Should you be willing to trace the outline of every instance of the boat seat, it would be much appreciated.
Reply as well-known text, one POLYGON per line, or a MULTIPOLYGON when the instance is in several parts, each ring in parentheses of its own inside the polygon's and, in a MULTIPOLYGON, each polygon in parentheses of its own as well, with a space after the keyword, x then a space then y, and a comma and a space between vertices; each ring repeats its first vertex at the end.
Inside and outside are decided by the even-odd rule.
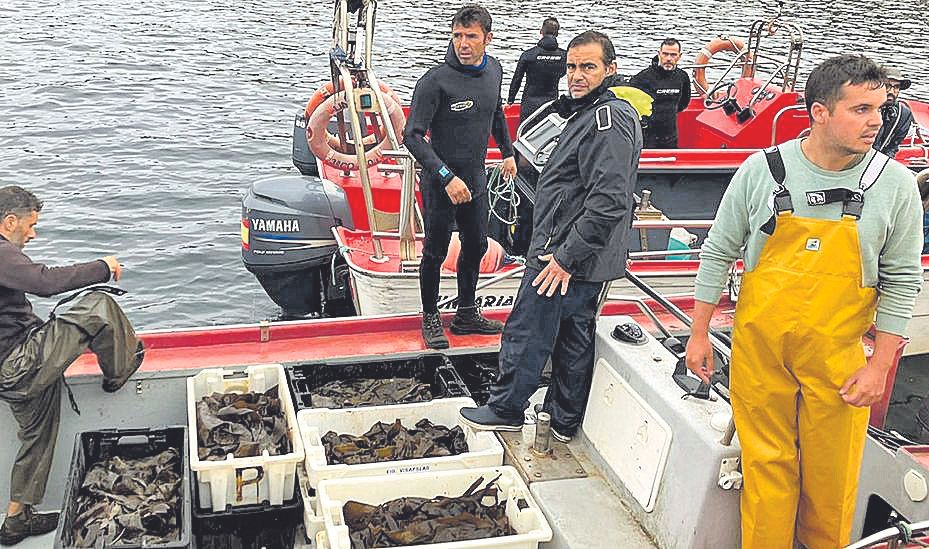
MULTIPOLYGON (((501 268, 505 254, 503 247, 500 243, 489 237, 487 239, 488 247, 481 261, 479 273, 495 273, 501 268)), ((457 272, 457 263, 461 246, 457 230, 452 235, 447 256, 441 268, 447 272, 457 272)))

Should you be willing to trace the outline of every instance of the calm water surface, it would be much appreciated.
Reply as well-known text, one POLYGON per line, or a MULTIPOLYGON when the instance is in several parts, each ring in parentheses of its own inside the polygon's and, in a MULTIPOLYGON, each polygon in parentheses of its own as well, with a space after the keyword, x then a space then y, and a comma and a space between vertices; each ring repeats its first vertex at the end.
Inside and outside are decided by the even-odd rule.
MULTIPOLYGON (((105 0, 40 1, 4 0, 0 3, 0 184, 17 184, 30 188, 46 201, 38 239, 27 248, 33 258, 60 264, 116 253, 126 266, 123 302, 136 325, 146 329, 253 321, 279 312, 239 261, 239 198, 253 179, 292 172, 290 140, 292 117, 325 77, 332 8, 328 2, 265 0, 105 0)), ((585 0, 485 1, 496 20, 492 52, 510 72, 522 50, 534 44, 541 19, 552 14, 560 19, 565 38, 591 27, 608 32, 621 52, 620 67, 626 74, 646 65, 659 40, 671 34, 683 40, 688 60, 705 41, 722 32, 746 38, 750 21, 770 13, 773 3, 701 0, 671 4, 585 0)), ((787 3, 787 18, 803 25, 807 46, 802 74, 831 53, 862 52, 898 64, 917 82, 907 95, 929 99, 929 2, 812 1, 787 3)), ((408 100, 416 79, 444 55, 448 20, 460 2, 381 0, 376 47, 378 74, 408 100)))

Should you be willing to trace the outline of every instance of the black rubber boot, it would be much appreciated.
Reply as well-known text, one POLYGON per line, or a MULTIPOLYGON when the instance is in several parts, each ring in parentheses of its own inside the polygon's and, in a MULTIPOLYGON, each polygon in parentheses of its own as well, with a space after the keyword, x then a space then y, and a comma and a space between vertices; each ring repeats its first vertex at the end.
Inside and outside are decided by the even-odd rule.
POLYGON ((8 546, 16 544, 31 536, 41 535, 56 530, 59 518, 59 512, 41 513, 34 512, 31 505, 24 505, 21 512, 15 515, 6 517, 0 529, 0 545, 8 546))
POLYGON ((501 333, 503 329, 503 323, 499 321, 491 320, 483 316, 477 306, 472 306, 468 307, 459 307, 451 324, 451 330, 455 335, 474 334, 494 334, 501 333))
POLYGON ((105 392, 113 393, 119 390, 138 369, 144 360, 145 354, 145 348, 142 341, 138 341, 135 355, 135 361, 133 369, 128 373, 126 375, 116 379, 104 379, 102 387, 105 392))
POLYGON ((435 349, 446 349, 450 346, 448 339, 444 332, 444 328, 442 325, 441 318, 438 312, 423 313, 422 328, 422 335, 427 347, 435 349))

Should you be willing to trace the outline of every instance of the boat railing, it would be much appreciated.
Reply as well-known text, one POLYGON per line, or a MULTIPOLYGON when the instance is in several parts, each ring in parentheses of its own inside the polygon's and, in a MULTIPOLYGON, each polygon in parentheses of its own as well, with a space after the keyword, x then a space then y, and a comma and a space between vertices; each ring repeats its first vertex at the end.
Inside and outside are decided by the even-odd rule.
MULTIPOLYGON (((643 229, 656 230, 680 228, 685 228, 708 229, 712 226, 714 220, 697 219, 699 220, 688 220, 634 220, 632 224, 632 229, 643 229)), ((372 236, 376 238, 397 238, 397 232, 381 231, 373 231, 372 236)), ((669 255, 682 254, 687 252, 687 250, 668 250, 669 255)), ((416 232, 415 237, 419 239, 424 238, 424 233, 420 232, 416 232)))
POLYGON ((792 105, 781 108, 775 115, 772 123, 771 140, 771 145, 773 146, 777 144, 777 131, 779 122, 782 116, 791 111, 806 111, 806 105, 792 105))
POLYGON ((929 521, 921 521, 923 522, 909 523, 901 522, 896 525, 870 535, 853 544, 847 546, 845 549, 864 549, 872 547, 883 546, 889 549, 896 549, 911 546, 908 544, 916 542, 919 546, 925 546, 925 544, 917 539, 929 535, 929 521))

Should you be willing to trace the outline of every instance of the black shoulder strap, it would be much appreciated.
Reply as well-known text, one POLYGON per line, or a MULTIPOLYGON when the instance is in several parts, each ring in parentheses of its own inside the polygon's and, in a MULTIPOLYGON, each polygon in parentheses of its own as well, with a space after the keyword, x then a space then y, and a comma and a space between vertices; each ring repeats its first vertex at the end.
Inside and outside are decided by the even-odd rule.
POLYGON ((790 194, 784 184, 786 177, 786 170, 783 159, 778 147, 774 146, 764 150, 764 152, 770 173, 776 184, 773 192, 774 212, 769 220, 761 227, 761 231, 772 236, 776 226, 776 216, 781 213, 794 211, 790 194))
POLYGON ((779 186, 783 186, 786 179, 786 171, 783 159, 779 151, 778 147, 774 146, 764 150, 765 157, 771 174, 775 181, 779 186))

